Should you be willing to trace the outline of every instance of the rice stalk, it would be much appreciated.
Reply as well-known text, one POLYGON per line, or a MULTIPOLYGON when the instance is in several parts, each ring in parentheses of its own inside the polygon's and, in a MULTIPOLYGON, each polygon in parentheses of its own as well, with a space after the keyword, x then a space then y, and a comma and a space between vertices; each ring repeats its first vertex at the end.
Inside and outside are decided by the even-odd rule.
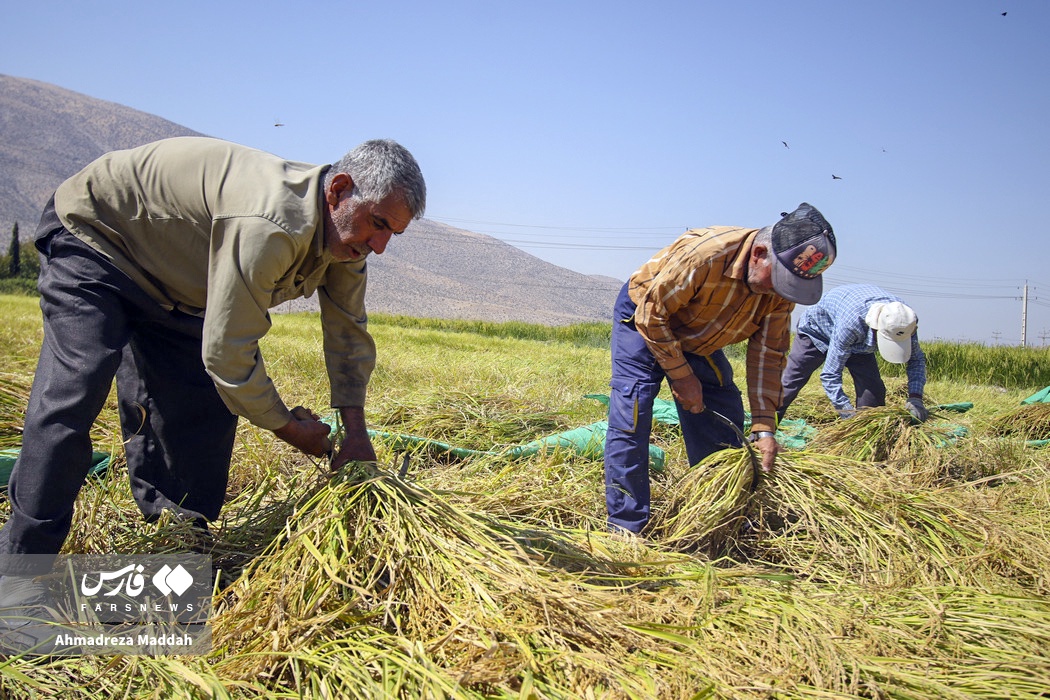
POLYGON ((1050 639, 1050 604, 1045 597, 988 593, 964 587, 949 586, 885 591, 866 602, 866 622, 873 637, 889 642, 864 662, 868 672, 901 693, 936 692, 938 697, 981 698, 1002 698, 1007 688, 1009 697, 1043 697, 1050 684, 1050 659, 1045 652, 1050 639))
POLYGON ((4 373, 0 375, 0 449, 16 447, 21 446, 21 436, 24 425, 24 412, 29 398, 31 377, 27 378, 19 375, 4 373))
POLYGON ((993 434, 1005 437, 1015 437, 1025 440, 1041 440, 1050 439, 1050 403, 1034 403, 1022 405, 1007 412, 996 416, 989 421, 988 428, 993 434))
POLYGON ((1050 626, 1050 606, 1044 597, 996 595, 962 587, 875 588, 844 582, 831 587, 804 581, 778 581, 746 577, 723 580, 717 603, 700 616, 689 633, 718 665, 706 663, 714 697, 820 697, 1001 698, 1009 688, 1009 697, 1042 698, 1050 672, 1050 659, 1045 652, 1050 626))
POLYGON ((742 522, 742 517, 754 485, 755 471, 748 450, 741 448, 714 453, 667 486, 668 496, 664 505, 655 509, 646 535, 672 548, 687 551, 703 551, 710 558, 716 558, 725 540, 734 537, 742 522))
POLYGON ((900 468, 903 472, 914 471, 919 478, 928 477, 927 481, 947 476, 948 468, 956 454, 953 447, 962 433, 961 426, 931 420, 936 416, 931 413, 931 419, 921 424, 915 422, 909 412, 904 408, 885 406, 860 410, 854 417, 821 427, 807 447, 809 451, 873 462, 885 462, 900 468))
POLYGON ((1050 563, 1050 546, 1000 520, 995 505, 978 497, 981 492, 964 486, 910 492, 899 490, 895 473, 878 465, 815 453, 793 452, 779 454, 773 474, 765 475, 746 515, 748 527, 739 546, 745 561, 772 563, 800 576, 830 581, 848 580, 887 586, 948 583, 992 587, 1015 583, 1032 586, 1042 579, 1041 570, 1050 563))
POLYGON ((569 529, 604 531, 606 527, 606 507, 603 490, 599 485, 604 481, 602 461, 582 457, 565 449, 544 450, 526 459, 508 459, 498 456, 484 456, 449 465, 426 454, 413 455, 410 473, 429 488, 444 492, 450 500, 464 508, 493 514, 522 524, 562 530, 569 529))
MULTIPOLYGON (((552 532, 526 529, 486 515, 456 509, 437 493, 413 487, 386 473, 364 469, 321 490, 290 518, 286 530, 226 593, 227 604, 216 620, 216 645, 225 648, 224 671, 244 680, 268 672, 276 685, 301 684, 321 671, 300 658, 296 663, 276 650, 307 649, 338 645, 359 664, 375 653, 375 642, 361 645, 361 637, 419 640, 429 664, 440 671, 436 680, 412 663, 413 690, 435 691, 450 681, 469 689, 511 688, 528 671, 536 684, 568 689, 583 683, 610 689, 641 687, 655 678, 625 671, 625 665, 652 645, 650 639, 626 628, 610 613, 624 577, 618 565, 597 558, 552 532)), ((389 657, 398 669, 406 663, 402 656, 389 657)))
POLYGON ((808 446, 811 451, 840 456, 846 456, 863 461, 893 461, 898 460, 917 461, 927 459, 937 454, 935 450, 950 444, 953 437, 947 428, 928 421, 920 424, 915 423, 910 413, 905 409, 893 406, 860 409, 852 418, 837 421, 831 425, 822 427, 808 446))
POLYGON ((396 403, 375 417, 376 423, 389 432, 399 432, 447 443, 456 447, 485 451, 521 444, 566 428, 563 417, 557 412, 550 411, 526 401, 507 396, 476 396, 465 392, 445 391, 420 404, 396 403))

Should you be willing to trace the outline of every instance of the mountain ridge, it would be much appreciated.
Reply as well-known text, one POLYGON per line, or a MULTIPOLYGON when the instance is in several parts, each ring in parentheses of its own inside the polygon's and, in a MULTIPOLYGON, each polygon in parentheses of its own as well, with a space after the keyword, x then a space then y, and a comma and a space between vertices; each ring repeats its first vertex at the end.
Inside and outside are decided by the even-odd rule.
MULTIPOLYGON (((424 218, 412 222, 403 235, 392 240, 384 254, 369 257, 368 311, 410 316, 491 321, 520 321, 552 325, 607 320, 622 282, 609 277, 579 273, 540 259, 496 238, 424 218)), ((162 118, 36 80, 0 75, 0 240, 5 246, 16 220, 23 242, 33 234, 42 208, 58 184, 101 154, 172 136, 204 135, 162 118)), ((317 297, 282 304, 276 311, 317 310, 317 297)))

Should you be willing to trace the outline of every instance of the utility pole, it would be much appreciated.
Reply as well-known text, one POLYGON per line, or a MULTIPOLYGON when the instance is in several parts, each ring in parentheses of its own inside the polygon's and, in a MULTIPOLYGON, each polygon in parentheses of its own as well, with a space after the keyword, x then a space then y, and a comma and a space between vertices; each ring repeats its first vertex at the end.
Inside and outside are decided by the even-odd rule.
POLYGON ((1023 291, 1022 303, 1021 330, 1021 346, 1026 347, 1027 308, 1028 304, 1028 284, 1026 279, 1023 291))
POLYGON ((1001 335, 1001 331, 994 331, 993 330, 992 335, 997 345, 1001 335))

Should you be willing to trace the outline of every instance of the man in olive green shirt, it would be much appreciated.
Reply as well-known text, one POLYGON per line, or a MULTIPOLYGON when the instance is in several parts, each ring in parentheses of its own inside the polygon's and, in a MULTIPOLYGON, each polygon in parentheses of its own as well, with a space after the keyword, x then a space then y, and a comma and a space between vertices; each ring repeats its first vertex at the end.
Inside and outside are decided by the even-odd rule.
POLYGON ((391 236, 402 232, 425 208, 425 182, 412 154, 391 140, 364 142, 330 167, 283 160, 270 154, 211 138, 175 138, 106 154, 60 185, 44 213, 35 239, 42 256, 40 287, 45 336, 25 422, 23 446, 9 482, 10 517, 0 532, 0 574, 33 573, 23 554, 57 554, 69 532, 75 499, 91 463, 90 431, 115 376, 132 492, 145 517, 154 518, 167 509, 202 525, 216 518, 223 502, 238 415, 314 457, 333 452, 329 426, 308 409, 286 407, 267 374, 258 343, 271 326, 268 310, 286 300, 318 293, 332 406, 339 408, 347 434, 333 457, 333 466, 376 458, 364 424, 365 390, 375 362, 375 345, 367 331, 364 303, 367 255, 383 252, 391 236))

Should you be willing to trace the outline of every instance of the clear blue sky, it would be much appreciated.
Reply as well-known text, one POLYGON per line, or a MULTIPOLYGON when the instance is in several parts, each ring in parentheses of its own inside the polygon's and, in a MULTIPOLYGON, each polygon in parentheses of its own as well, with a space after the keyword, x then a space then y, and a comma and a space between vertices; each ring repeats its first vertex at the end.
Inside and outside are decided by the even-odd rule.
POLYGON ((4 27, 0 48, 0 73, 39 80, 154 114, 205 133, 308 162, 331 162, 363 139, 390 136, 413 150, 429 183, 427 218, 495 236, 566 268, 623 279, 686 228, 713 225, 763 226, 806 200, 821 209, 837 231, 840 257, 825 278, 830 285, 870 281, 902 296, 920 315, 920 337, 1018 344, 1021 338, 1022 289, 1029 284, 1027 344, 1050 344, 1050 283, 1045 226, 1050 185, 1050 2, 1039 0, 734 1, 652 2, 533 0, 528 2, 346 1, 31 2, 0 0, 4 27))

